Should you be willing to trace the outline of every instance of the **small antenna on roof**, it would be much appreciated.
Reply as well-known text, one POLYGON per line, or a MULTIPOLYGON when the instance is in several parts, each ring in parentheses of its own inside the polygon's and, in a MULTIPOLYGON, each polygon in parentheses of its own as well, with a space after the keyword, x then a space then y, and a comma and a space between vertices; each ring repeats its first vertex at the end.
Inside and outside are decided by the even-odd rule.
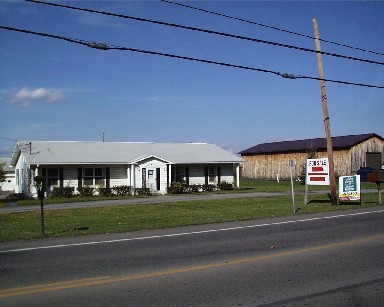
POLYGON ((105 140, 105 132, 106 131, 102 130, 102 142, 106 141, 105 140))

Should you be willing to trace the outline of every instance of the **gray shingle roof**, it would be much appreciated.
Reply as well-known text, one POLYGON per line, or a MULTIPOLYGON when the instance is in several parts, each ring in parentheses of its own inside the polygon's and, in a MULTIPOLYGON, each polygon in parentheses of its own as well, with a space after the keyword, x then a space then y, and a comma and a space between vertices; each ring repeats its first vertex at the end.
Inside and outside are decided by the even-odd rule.
POLYGON ((62 141, 24 141, 17 144, 12 160, 12 164, 16 163, 21 150, 25 155, 29 164, 129 164, 150 156, 154 156, 164 160, 170 163, 179 164, 216 163, 240 163, 244 161, 241 158, 213 144, 197 143, 142 143, 120 142, 84 142, 62 141))
MULTIPOLYGON (((243 155, 262 154, 280 153, 287 152, 304 152, 309 149, 314 148, 318 150, 326 150, 327 146, 326 142, 326 138, 316 138, 314 139, 308 139, 302 140, 288 141, 269 143, 265 143, 254 146, 240 152, 239 154, 243 155)), ((332 137, 332 144, 334 149, 347 149, 352 147, 372 137, 377 137, 382 140, 384 139, 382 137, 374 133, 368 134, 352 135, 344 136, 332 137)))

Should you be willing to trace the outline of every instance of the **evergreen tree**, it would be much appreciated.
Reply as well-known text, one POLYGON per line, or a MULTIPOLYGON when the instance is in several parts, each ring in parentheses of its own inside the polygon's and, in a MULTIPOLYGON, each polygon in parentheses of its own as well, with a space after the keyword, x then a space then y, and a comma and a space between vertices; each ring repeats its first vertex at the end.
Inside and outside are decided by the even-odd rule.
MULTIPOLYGON (((314 159, 318 158, 318 156, 317 149, 313 147, 310 148, 306 150, 307 155, 307 159, 314 159)), ((306 180, 306 162, 302 164, 302 169, 301 173, 299 177, 301 183, 304 185, 306 180)))

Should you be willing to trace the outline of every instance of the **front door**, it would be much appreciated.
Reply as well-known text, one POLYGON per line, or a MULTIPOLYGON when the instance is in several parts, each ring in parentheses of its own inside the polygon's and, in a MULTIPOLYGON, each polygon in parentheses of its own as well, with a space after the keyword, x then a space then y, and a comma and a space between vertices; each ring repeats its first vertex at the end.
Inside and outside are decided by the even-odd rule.
POLYGON ((149 188, 152 193, 154 192, 158 192, 160 189, 160 168, 148 168, 147 171, 147 188, 149 188))

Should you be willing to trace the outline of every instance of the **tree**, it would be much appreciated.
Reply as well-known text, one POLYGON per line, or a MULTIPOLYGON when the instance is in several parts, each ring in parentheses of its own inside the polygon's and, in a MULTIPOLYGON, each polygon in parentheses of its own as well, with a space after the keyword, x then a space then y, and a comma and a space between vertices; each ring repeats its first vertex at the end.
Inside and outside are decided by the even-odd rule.
MULTIPOLYGON (((5 172, 5 163, 0 163, 0 183, 4 182, 6 181, 5 172)), ((1 191, 1 187, 0 185, 0 189, 1 191)))
MULTIPOLYGON (((317 149, 313 147, 310 148, 306 150, 307 155, 307 159, 314 159, 318 158, 317 149)), ((301 183, 304 184, 305 184, 306 178, 306 162, 302 164, 302 169, 301 173, 299 177, 301 183)))

